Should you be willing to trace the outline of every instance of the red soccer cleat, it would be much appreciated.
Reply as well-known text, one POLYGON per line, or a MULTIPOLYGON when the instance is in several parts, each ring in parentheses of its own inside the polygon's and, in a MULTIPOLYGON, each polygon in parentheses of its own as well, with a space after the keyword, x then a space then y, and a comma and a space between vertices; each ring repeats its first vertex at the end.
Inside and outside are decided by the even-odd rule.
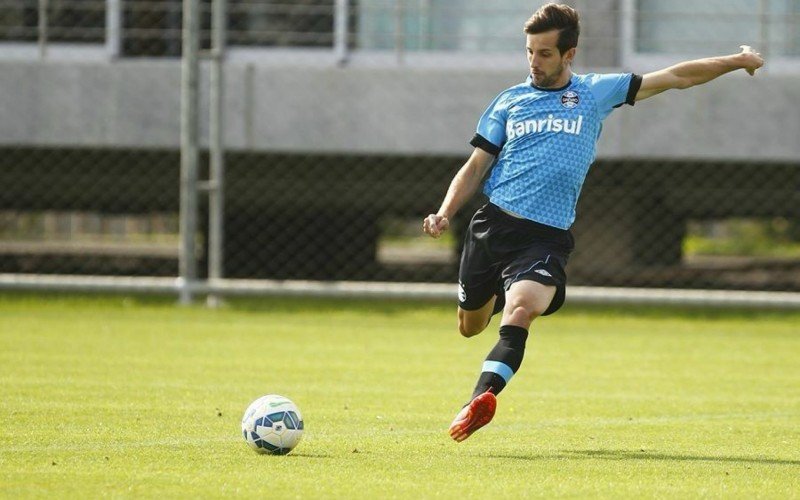
POLYGON ((460 442, 468 438, 471 434, 491 421, 495 413, 497 401, 495 396, 491 391, 486 391, 476 397, 458 413, 455 419, 449 429, 449 434, 455 441, 460 442))

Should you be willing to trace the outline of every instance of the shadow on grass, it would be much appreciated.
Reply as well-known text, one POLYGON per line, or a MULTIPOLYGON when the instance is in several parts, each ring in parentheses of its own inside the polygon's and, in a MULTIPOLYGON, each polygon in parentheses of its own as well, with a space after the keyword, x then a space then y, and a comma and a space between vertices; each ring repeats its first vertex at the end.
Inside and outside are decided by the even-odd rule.
POLYGON ((633 460, 658 461, 699 461, 767 465, 779 465, 800 466, 800 460, 789 460, 769 458, 753 457, 719 456, 690 455, 686 454, 670 454, 647 451, 615 450, 561 450, 557 452, 526 455, 514 455, 510 454, 502 455, 497 454, 488 456, 494 458, 529 460, 569 459, 633 460))
POLYGON ((279 456, 283 459, 290 458, 317 459, 327 459, 336 458, 332 455, 323 453, 302 453, 292 452, 286 455, 276 455, 264 454, 263 456, 271 457, 275 456, 279 456))

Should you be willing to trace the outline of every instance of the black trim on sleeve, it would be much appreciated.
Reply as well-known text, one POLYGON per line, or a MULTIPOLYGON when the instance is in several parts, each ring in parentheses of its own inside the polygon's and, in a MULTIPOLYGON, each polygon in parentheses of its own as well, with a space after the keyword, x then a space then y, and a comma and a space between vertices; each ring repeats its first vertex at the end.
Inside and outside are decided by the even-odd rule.
POLYGON ((635 99, 638 92, 641 86, 643 78, 641 75, 636 74, 632 74, 632 75, 625 101, 613 107, 618 108, 624 104, 635 105, 635 99))
POLYGON ((497 146, 479 134, 476 133, 474 137, 470 140, 470 145, 483 150, 495 156, 498 156, 502 148, 497 146))
POLYGON ((626 103, 632 106, 635 104, 635 99, 638 92, 641 86, 643 78, 642 75, 632 74, 632 76, 628 92, 626 98, 626 103))

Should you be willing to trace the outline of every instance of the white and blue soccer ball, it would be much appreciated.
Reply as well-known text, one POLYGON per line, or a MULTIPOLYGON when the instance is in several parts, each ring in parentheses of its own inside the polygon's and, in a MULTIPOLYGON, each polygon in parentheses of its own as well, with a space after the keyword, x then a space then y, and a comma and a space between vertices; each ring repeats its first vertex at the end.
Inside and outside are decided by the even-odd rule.
POLYGON ((259 453, 282 455, 289 453, 300 442, 303 432, 304 426, 301 414, 297 406, 290 400, 283 396, 273 394, 262 397, 254 401, 246 410, 242 419, 242 434, 249 446, 259 453))

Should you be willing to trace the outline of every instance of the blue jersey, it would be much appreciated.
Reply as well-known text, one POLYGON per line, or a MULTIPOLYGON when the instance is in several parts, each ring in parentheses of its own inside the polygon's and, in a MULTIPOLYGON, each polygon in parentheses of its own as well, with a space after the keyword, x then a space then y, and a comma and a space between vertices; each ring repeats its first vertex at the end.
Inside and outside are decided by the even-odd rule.
POLYGON ((557 228, 568 229, 574 221, 578 197, 589 168, 594 159, 603 121, 613 109, 627 102, 632 105, 642 78, 628 73, 624 74, 573 74, 567 86, 557 89, 544 89, 533 86, 530 80, 505 90, 489 106, 479 121, 476 135, 471 144, 496 155, 496 160, 483 191, 495 205, 528 219, 557 228))

